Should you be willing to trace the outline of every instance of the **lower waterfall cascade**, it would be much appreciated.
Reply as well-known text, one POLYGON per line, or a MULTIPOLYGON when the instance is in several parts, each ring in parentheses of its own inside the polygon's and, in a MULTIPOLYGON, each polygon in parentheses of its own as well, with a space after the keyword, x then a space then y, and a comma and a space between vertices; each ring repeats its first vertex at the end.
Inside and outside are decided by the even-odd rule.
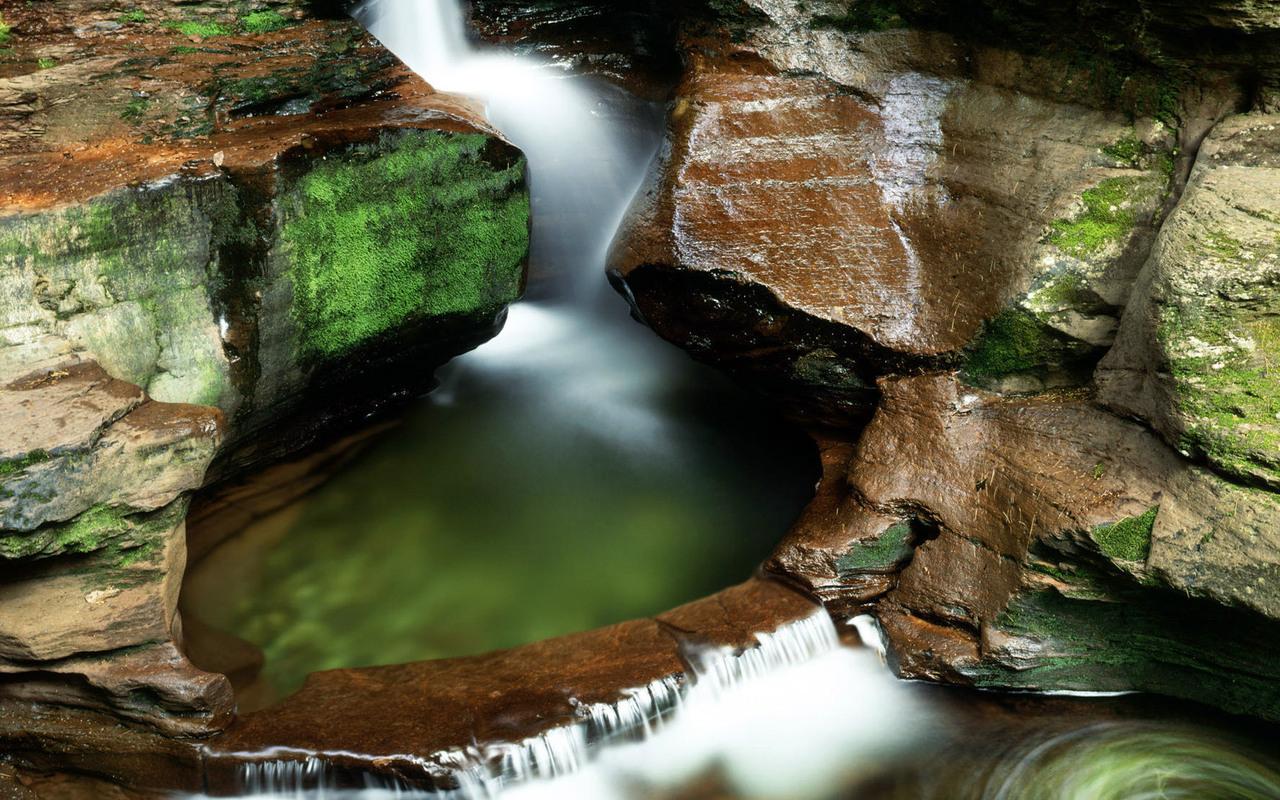
POLYGON ((355 795, 368 800, 383 797, 444 797, 456 800, 481 800, 568 791, 558 781, 570 781, 609 750, 656 746, 670 751, 669 740, 680 739, 687 769, 670 773, 677 777, 699 763, 699 756, 686 740, 689 734, 723 724, 726 704, 775 707, 779 701, 761 703, 763 690, 785 694, 791 681, 806 676, 827 678, 813 685, 838 696, 841 683, 852 696, 855 687, 874 689, 876 694, 893 695, 893 682, 869 651, 843 648, 828 612, 818 608, 809 616, 756 635, 757 645, 745 649, 689 647, 685 654, 691 674, 669 676, 626 691, 617 702, 579 705, 577 723, 552 728, 536 736, 512 743, 480 743, 464 749, 430 755, 430 763, 446 765, 438 780, 442 788, 430 793, 371 777, 364 790, 342 789, 334 782, 322 756, 250 760, 241 769, 242 788, 249 797, 297 797, 319 799, 355 795), (829 678, 849 678, 829 685, 829 678))

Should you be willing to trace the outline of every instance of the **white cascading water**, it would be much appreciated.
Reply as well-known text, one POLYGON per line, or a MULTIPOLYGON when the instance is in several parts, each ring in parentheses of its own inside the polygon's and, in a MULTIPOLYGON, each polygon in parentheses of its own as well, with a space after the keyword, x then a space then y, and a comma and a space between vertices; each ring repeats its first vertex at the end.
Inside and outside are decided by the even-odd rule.
POLYGON ((687 433, 661 413, 662 401, 687 358, 652 335, 638 336, 619 299, 607 287, 603 267, 609 245, 661 142, 663 112, 659 105, 642 101, 609 82, 572 73, 540 58, 475 48, 467 38, 462 7, 456 0, 368 0, 353 15, 389 49, 437 89, 483 101, 490 122, 524 152, 528 160, 533 219, 529 299, 513 306, 500 336, 439 370, 440 388, 429 397, 436 404, 466 403, 479 386, 520 386, 519 407, 545 422, 554 417, 595 437, 609 437, 629 448, 651 448, 675 458, 687 433))
POLYGON ((540 800, 545 799, 620 800, 678 786, 716 768, 741 797, 819 798, 841 780, 870 770, 917 740, 925 716, 870 649, 842 648, 827 612, 820 611, 757 636, 757 646, 741 651, 710 648, 685 653, 693 671, 687 680, 675 675, 629 691, 618 703, 581 705, 576 722, 519 742, 483 744, 428 756, 429 762, 447 766, 456 790, 427 793, 371 778, 365 790, 338 790, 320 759, 266 760, 243 767, 242 788, 251 797, 342 798, 427 797, 454 800, 540 800))

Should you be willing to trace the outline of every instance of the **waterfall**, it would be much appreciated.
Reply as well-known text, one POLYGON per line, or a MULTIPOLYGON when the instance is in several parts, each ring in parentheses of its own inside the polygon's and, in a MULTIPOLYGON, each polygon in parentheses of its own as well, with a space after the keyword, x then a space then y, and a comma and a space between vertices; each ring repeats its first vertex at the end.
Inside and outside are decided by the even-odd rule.
MULTIPOLYGON (((810 735, 796 738, 809 753, 848 744, 848 733, 856 729, 859 740, 871 733, 868 716, 879 717, 884 701, 901 702, 900 691, 869 651, 843 649, 828 614, 820 608, 808 616, 755 636, 756 645, 745 649, 690 647, 683 656, 691 666, 690 675, 671 675, 628 691, 616 702, 579 705, 575 722, 553 728, 521 741, 481 743, 425 757, 422 763, 434 765, 441 788, 433 792, 411 789, 394 781, 366 778, 364 789, 343 790, 322 757, 272 758, 244 764, 240 783, 247 794, 260 797, 335 798, 428 797, 455 800, 489 800, 500 797, 603 797, 612 771, 646 772, 645 780, 678 780, 722 755, 718 749, 725 736, 712 730, 727 723, 753 739, 769 742, 771 738, 758 724, 742 724, 742 718, 762 709, 772 723, 789 717, 778 705, 791 706, 790 720, 812 730, 810 735), (817 720, 791 701, 804 699, 807 691, 795 688, 797 679, 807 684, 811 699, 826 704, 828 713, 817 720), (874 688, 875 700, 862 699, 861 693, 874 688), (845 733, 832 733, 833 723, 845 733)), ((859 746, 869 756, 902 739, 891 730, 875 730, 876 746, 859 746)), ((832 761, 825 768, 813 764, 807 772, 825 786, 832 761)), ((749 783, 768 786, 768 779, 752 774, 749 783)), ((751 772, 750 760, 737 757, 739 769, 751 772)), ((849 766, 846 756, 837 761, 842 772, 849 766)), ((772 742, 772 746, 787 750, 785 743, 772 742)), ((765 759, 778 773, 776 760, 765 759)))
POLYGON ((437 90, 461 94, 484 102, 489 121, 525 153, 529 162, 535 226, 530 260, 533 271, 551 271, 564 278, 547 293, 555 300, 597 291, 605 285, 601 268, 611 239, 659 144, 661 108, 638 100, 607 81, 567 73, 561 66, 534 57, 475 47, 467 40, 463 7, 457 0, 367 0, 353 14, 380 41, 437 90), (554 221, 555 233, 538 229, 539 221, 554 221))

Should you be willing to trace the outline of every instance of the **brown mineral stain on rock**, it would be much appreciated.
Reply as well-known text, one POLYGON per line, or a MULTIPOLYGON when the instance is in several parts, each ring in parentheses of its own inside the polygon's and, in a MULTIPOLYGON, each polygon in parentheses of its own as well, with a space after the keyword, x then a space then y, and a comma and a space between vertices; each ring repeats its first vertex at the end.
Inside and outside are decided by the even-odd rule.
MULTIPOLYGON (((1280 619, 1275 584, 1277 573, 1273 499, 1226 483, 1204 469, 1191 466, 1149 430, 1099 409, 1086 392, 1053 392, 1016 399, 965 388, 950 374, 883 380, 881 406, 856 445, 825 446, 825 477, 817 498, 768 562, 769 570, 799 581, 841 613, 874 607, 889 637, 901 675, 1019 687, 1039 679, 1042 686, 1147 688, 1242 709, 1238 679, 1260 684, 1270 680, 1266 659, 1251 656, 1226 678, 1187 684, 1179 676, 1220 662, 1205 637, 1236 630, 1244 653, 1280 619), (1107 613, 1133 603, 1134 652, 1107 613), (1186 629, 1153 620, 1174 602, 1185 604, 1186 629), (886 554, 885 536, 899 524, 910 556, 886 554), (1121 544, 1099 532, 1120 529, 1132 544, 1121 544), (887 559, 893 569, 886 574, 877 558, 887 559), (1146 671, 1147 659, 1164 666, 1146 671), (1110 656, 1087 657, 1111 647, 1110 656), (1078 674, 1060 663, 1091 671, 1078 674)), ((1274 705, 1255 712, 1275 717, 1274 705)))
POLYGON ((898 312, 917 308, 922 282, 916 255, 900 232, 899 211, 886 204, 866 156, 884 135, 876 110, 828 82, 778 75, 767 63, 752 57, 713 60, 696 56, 677 95, 687 99, 687 112, 672 120, 672 152, 661 179, 633 224, 638 228, 612 262, 624 274, 644 264, 676 264, 686 269, 717 270, 768 286, 783 303, 822 319, 853 326, 887 346, 919 352, 938 352, 949 347, 916 316, 898 312))

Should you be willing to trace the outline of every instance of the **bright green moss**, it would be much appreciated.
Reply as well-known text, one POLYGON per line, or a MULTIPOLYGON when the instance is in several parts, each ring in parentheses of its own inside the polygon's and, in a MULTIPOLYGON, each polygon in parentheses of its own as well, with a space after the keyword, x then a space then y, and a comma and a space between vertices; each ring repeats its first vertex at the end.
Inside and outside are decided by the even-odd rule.
POLYGON ((294 292, 293 313, 301 332, 304 355, 323 358, 337 356, 415 320, 454 314, 492 313, 517 298, 528 241, 528 197, 524 189, 522 160, 505 167, 494 167, 482 155, 489 139, 483 135, 414 132, 320 162, 296 183, 282 233, 288 248, 294 292))
POLYGON ((42 57, 37 60, 37 67, 43 70, 52 68, 58 65, 56 59, 46 57, 42 57))
POLYGON ((1137 179, 1127 178, 1109 178, 1083 193, 1084 211, 1072 220, 1061 219, 1054 221, 1049 240, 1065 252, 1079 258, 1090 256, 1112 243, 1122 240, 1133 228, 1135 219, 1131 201, 1137 186, 1137 179))
POLYGON ((1106 555, 1114 559, 1126 561, 1145 561, 1149 553, 1152 533, 1159 506, 1154 506, 1141 515, 1126 518, 1115 523, 1097 526, 1092 532, 1092 537, 1106 555))
POLYGON ((1130 134, 1107 146, 1103 147, 1102 151, 1105 155, 1124 166, 1135 168, 1139 165, 1139 161, 1145 153, 1145 146, 1134 135, 1130 134))
POLYGON ((0 46, 8 43, 11 36, 11 26, 4 21, 3 15, 0 15, 0 46))
POLYGON ((254 12, 247 15, 240 20, 241 27, 246 33, 257 34, 275 31, 287 26, 287 20, 276 11, 267 10, 254 12))
POLYGON ((145 12, 139 9, 134 9, 121 15, 118 20, 121 24, 140 23, 144 23, 148 20, 145 12))
POLYGON ((1078 347, 1056 335, 1033 315, 1025 310, 1014 308, 1005 310, 986 323, 981 334, 975 342, 961 371, 965 379, 982 386, 1006 376, 1032 371, 1046 366, 1062 364, 1075 359, 1081 354, 1078 347))
POLYGON ((9 559, 26 558, 43 555, 90 553, 104 548, 113 540, 131 531, 133 526, 125 516, 128 510, 105 505, 97 505, 83 512, 70 522, 46 526, 35 531, 0 536, 0 557, 9 559))
POLYGON ((21 457, 7 460, 0 461, 0 479, 23 471, 35 464, 49 460, 50 456, 45 450, 36 449, 21 457))
POLYGON ((837 568, 841 574, 856 573, 865 570, 880 570, 892 568, 910 557, 913 551, 910 541, 911 535, 911 525, 906 522, 899 522, 886 529, 874 541, 857 543, 844 555, 837 560, 837 568))
POLYGON ((169 23, 168 27, 187 37, 209 38, 232 35, 232 29, 222 23, 207 21, 184 21, 169 23))

